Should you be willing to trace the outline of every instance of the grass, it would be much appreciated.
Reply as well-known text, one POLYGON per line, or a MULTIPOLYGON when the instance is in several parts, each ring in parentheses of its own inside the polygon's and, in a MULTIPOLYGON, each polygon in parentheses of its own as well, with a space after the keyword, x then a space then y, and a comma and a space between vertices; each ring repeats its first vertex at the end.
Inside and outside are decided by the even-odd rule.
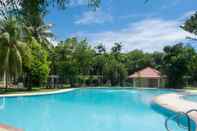
POLYGON ((189 86, 187 87, 183 88, 185 89, 190 90, 197 90, 197 87, 189 86))
MULTIPOLYGON (((63 88, 49 88, 37 87, 33 87, 32 90, 28 91, 27 88, 8 88, 6 92, 5 89, 2 87, 0 87, 0 94, 23 94, 27 93, 42 92, 46 92, 55 91, 63 89, 70 88, 70 84, 66 84, 66 82, 63 86, 63 88)), ((3 81, 0 81, 0 85, 4 84, 3 83, 3 81)))

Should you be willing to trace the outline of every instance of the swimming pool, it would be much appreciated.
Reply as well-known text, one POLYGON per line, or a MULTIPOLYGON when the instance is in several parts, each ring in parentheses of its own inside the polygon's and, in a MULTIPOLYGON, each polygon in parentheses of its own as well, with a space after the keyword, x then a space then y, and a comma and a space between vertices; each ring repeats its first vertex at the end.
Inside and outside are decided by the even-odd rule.
MULTIPOLYGON (((4 123, 20 128, 22 128, 26 131, 166 131, 164 126, 164 122, 166 118, 162 113, 156 112, 152 107, 151 102, 153 97, 162 94, 171 92, 172 91, 155 89, 156 90, 147 90, 123 89, 119 90, 115 89, 76 89, 76 90, 68 92, 50 95, 21 97, 0 98, 0 123, 4 123)), ((179 129, 173 121, 170 123, 170 127, 175 131, 184 131, 183 129, 179 129)))
POLYGON ((197 94, 193 94, 195 95, 188 95, 182 97, 186 100, 187 100, 195 102, 197 102, 197 94))

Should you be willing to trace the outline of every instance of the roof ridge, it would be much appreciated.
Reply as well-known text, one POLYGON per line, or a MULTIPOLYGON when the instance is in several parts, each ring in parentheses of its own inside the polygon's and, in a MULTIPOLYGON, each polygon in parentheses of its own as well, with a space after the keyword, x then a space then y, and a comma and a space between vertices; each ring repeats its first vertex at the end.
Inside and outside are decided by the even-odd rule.
POLYGON ((129 76, 130 78, 135 77, 162 77, 159 75, 161 75, 160 71, 157 70, 151 67, 147 67, 145 68, 135 72, 131 75, 129 76))

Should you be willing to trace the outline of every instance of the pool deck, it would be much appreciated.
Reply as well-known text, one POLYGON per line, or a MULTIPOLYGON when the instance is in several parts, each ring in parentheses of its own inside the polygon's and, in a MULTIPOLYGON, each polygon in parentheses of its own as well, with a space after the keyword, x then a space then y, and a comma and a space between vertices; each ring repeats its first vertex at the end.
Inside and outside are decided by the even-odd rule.
POLYGON ((9 125, 0 124, 0 131, 23 131, 25 130, 15 128, 13 127, 7 126, 9 125))
POLYGON ((70 88, 68 89, 62 89, 55 91, 41 92, 37 92, 27 93, 23 93, 9 94, 1 94, 0 97, 11 97, 26 96, 35 96, 46 95, 55 94, 67 92, 74 90, 76 90, 74 88, 70 88))
MULTIPOLYGON (((173 94, 166 94, 158 96, 154 98, 153 102, 159 105, 164 108, 165 108, 174 112, 185 112, 185 113, 190 110, 193 109, 197 109, 197 103, 195 102, 190 101, 186 100, 185 100, 182 98, 183 94, 175 93, 171 93, 173 94)), ((197 112, 191 112, 189 115, 191 118, 196 124, 197 126, 197 112)))

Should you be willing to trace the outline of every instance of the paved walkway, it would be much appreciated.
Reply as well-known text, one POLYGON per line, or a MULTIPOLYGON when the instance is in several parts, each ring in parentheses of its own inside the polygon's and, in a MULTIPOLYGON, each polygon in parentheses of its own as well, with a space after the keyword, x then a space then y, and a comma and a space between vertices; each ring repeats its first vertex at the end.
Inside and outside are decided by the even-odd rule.
POLYGON ((21 129, 19 129, 11 127, 7 125, 0 124, 0 131, 24 131, 21 129))
POLYGON ((66 92, 74 90, 74 88, 71 88, 67 89, 62 89, 55 91, 42 92, 38 92, 26 93, 20 93, 16 94, 18 93, 14 94, 0 94, 0 97, 9 97, 24 96, 32 96, 45 95, 54 94, 66 92))

